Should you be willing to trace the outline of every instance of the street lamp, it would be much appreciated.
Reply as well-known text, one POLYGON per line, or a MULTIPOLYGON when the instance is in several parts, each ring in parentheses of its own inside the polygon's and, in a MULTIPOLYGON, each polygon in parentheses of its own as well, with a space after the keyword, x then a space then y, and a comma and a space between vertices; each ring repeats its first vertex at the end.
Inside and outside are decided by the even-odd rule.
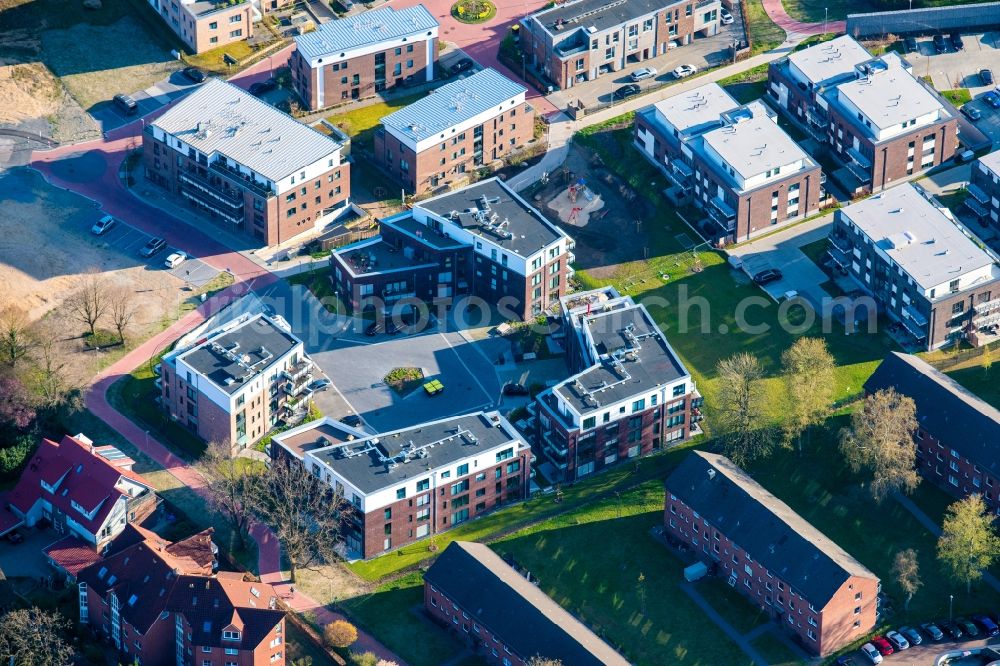
POLYGON ((953 601, 954 597, 952 593, 949 596, 950 601, 949 602, 949 621, 952 621, 953 617, 953 601))

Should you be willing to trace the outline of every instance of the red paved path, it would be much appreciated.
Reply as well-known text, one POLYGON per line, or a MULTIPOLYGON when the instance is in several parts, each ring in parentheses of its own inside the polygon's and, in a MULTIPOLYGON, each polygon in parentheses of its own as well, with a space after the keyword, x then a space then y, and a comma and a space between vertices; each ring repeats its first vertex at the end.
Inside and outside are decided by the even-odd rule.
POLYGON ((809 23, 800 22, 790 17, 785 10, 780 0, 762 0, 764 10, 774 23, 785 30, 787 39, 794 35, 803 36, 822 34, 826 32, 841 33, 845 32, 845 21, 837 21, 809 23))

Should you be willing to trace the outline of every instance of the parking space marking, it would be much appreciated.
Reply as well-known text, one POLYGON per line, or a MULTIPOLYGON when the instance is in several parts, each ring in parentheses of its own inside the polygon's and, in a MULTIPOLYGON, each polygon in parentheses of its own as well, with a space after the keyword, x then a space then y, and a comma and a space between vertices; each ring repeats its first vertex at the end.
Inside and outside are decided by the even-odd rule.
POLYGON ((458 360, 466 371, 473 379, 480 388, 490 404, 494 403, 491 395, 480 381, 477 375, 472 371, 458 352, 453 346, 444 333, 438 333, 448 347, 455 355, 458 360))

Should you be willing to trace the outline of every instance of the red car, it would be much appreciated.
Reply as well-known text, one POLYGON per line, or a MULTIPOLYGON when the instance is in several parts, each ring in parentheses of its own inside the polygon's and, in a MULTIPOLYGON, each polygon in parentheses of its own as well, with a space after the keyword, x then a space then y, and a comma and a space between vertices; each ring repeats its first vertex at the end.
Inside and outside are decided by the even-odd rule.
POLYGON ((894 653, 894 648, 884 636, 877 636, 870 641, 883 656, 887 656, 894 653))

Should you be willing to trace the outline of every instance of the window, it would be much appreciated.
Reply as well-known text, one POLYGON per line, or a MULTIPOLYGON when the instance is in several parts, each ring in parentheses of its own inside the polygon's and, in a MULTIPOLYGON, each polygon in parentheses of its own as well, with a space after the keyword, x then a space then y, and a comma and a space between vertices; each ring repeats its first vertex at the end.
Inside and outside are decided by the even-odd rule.
POLYGON ((677 397, 682 396, 686 393, 686 384, 679 384, 678 386, 674 387, 673 392, 673 397, 677 397))
POLYGON ((456 473, 457 476, 466 476, 469 472, 469 464, 463 464, 458 466, 456 473))
POLYGON ((406 489, 405 487, 403 488, 397 489, 396 494, 397 499, 405 499, 406 497, 406 489))
POLYGON ((514 448, 509 448, 496 454, 496 462, 500 462, 512 458, 514 455, 514 448))
POLYGON ((417 492, 428 491, 430 482, 429 479, 425 479, 417 482, 417 492))
POLYGON ((392 513, 391 508, 386 508, 384 511, 384 519, 387 520, 391 520, 392 516, 392 513))
POLYGON ((518 472, 520 469, 520 460, 508 464, 506 470, 508 474, 512 474, 518 472))
POLYGON ((209 29, 211 29, 213 30, 218 28, 218 23, 216 22, 211 22, 209 25, 209 29))
POLYGON ((957 315, 961 314, 964 310, 964 301, 960 301, 953 304, 952 309, 952 314, 957 315))
POLYGON ((632 411, 633 413, 641 411, 645 409, 645 399, 639 399, 641 400, 634 401, 632 405, 632 411))
POLYGON ((230 37, 233 38, 237 38, 242 36, 242 29, 238 29, 230 32, 230 37))
POLYGON ((588 417, 582 420, 582 428, 586 430, 586 429, 590 429, 596 427, 596 417, 588 417))
POLYGON ((230 631, 226 630, 228 631, 223 631, 223 640, 240 640, 240 631, 230 631))

